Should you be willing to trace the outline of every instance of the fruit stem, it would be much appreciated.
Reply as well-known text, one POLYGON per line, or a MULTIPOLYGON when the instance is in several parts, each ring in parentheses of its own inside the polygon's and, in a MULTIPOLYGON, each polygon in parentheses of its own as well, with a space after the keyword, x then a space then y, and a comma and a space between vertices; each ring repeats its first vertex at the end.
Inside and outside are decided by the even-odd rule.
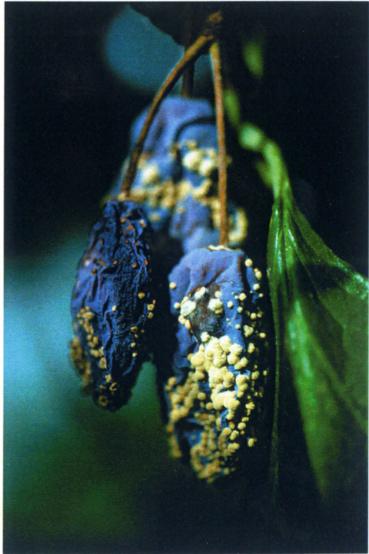
POLYGON ((121 192, 128 196, 131 185, 135 177, 139 160, 142 152, 145 140, 155 116, 162 102, 172 89, 187 67, 193 62, 214 42, 218 28, 222 20, 222 14, 218 11, 210 15, 206 22, 204 30, 186 51, 181 59, 169 74, 157 93, 153 100, 138 138, 130 157, 128 168, 123 179, 121 188, 121 192))
POLYGON ((221 49, 219 41, 215 41, 210 48, 210 55, 212 64, 215 102, 218 148, 218 191, 220 206, 220 245, 227 245, 228 241, 228 228, 229 224, 228 220, 227 197, 227 157, 224 108, 224 90, 222 70, 221 49))

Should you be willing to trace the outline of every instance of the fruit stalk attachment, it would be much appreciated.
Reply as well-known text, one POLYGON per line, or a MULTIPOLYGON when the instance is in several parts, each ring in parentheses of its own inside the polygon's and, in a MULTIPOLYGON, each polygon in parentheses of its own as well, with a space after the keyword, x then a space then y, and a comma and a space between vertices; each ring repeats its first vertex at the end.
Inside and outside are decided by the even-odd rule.
POLYGON ((215 41, 210 48, 210 54, 213 70, 214 94, 215 98, 216 118, 218 145, 218 190, 220 205, 220 245, 227 245, 228 239, 228 228, 229 226, 227 208, 227 159, 226 140, 225 125, 224 102, 224 90, 222 70, 221 49, 219 41, 215 41))
POLYGON ((193 43, 185 52, 183 56, 170 73, 155 96, 153 100, 145 121, 135 146, 130 157, 128 168, 123 179, 121 190, 128 197, 131 185, 136 174, 138 164, 143 148, 145 140, 155 116, 162 102, 172 89, 187 67, 191 64, 205 51, 209 48, 216 38, 218 30, 222 20, 221 12, 217 11, 210 15, 207 20, 203 31, 193 43))

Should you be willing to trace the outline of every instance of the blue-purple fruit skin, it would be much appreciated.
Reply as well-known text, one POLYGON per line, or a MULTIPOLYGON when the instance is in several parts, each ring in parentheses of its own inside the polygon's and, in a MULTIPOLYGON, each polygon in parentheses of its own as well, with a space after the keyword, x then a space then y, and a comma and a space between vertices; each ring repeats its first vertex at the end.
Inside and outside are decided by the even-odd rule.
MULTIPOLYGON (((174 96, 165 99, 158 110, 145 141, 137 172, 131 188, 131 197, 142 205, 155 232, 162 232, 179 241, 183 252, 188 252, 193 248, 217 243, 219 239, 219 204, 217 188, 217 170, 218 158, 217 133, 213 108, 207 100, 189 99, 174 96)), ((246 236, 246 223, 243 211, 231 201, 228 206, 231 231, 233 224, 238 232, 230 234, 230 245, 241 246, 246 236)), ((143 127, 147 109, 136 120, 132 127, 130 140, 132 149, 143 127)), ((118 195, 126 164, 112 192, 118 195)))
POLYGON ((94 400, 98 405, 111 411, 116 410, 128 400, 139 369, 147 354, 145 346, 145 334, 149 320, 153 317, 155 302, 152 295, 151 272, 151 259, 148 241, 150 234, 150 227, 144 212, 133 202, 110 201, 105 204, 101 217, 91 230, 88 246, 79 263, 71 303, 74 332, 71 348, 73 362, 82 379, 85 391, 92 394, 94 400))
POLYGON ((268 346, 263 304, 264 294, 261 289, 262 275, 259 269, 253 267, 253 263, 242 251, 218 247, 196 249, 184 256, 169 276, 170 297, 172 314, 178 318, 177 337, 177 347, 170 372, 163 373, 163 387, 167 410, 168 430, 174 454, 188 460, 199 477, 210 482, 235 471, 244 453, 257 446, 260 428, 264 423, 265 402, 264 395, 269 373, 268 362, 268 346))

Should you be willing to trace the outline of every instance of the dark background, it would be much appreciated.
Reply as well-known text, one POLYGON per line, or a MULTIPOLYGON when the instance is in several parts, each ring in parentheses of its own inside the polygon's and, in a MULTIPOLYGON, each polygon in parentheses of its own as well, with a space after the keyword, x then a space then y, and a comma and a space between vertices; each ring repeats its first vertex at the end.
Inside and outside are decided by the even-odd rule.
MULTIPOLYGON (((86 230, 96 216, 101 197, 106 193, 125 155, 130 122, 153 97, 110 71, 102 54, 105 32, 125 6, 119 3, 6 3, 5 81, 5 241, 9 334, 6 343, 9 376, 5 382, 5 552, 258 551, 363 551, 367 546, 359 511, 348 518, 349 525, 341 531, 333 525, 325 532, 314 519, 294 521, 294 531, 275 533, 265 527, 263 507, 254 498, 240 499, 236 490, 227 491, 222 498, 195 481, 185 469, 168 460, 151 375, 128 412, 113 420, 76 397, 77 382, 71 377, 71 387, 63 390, 65 378, 61 371, 52 386, 42 377, 37 393, 40 404, 26 395, 35 393, 39 365, 46 364, 51 334, 62 361, 53 368, 70 370, 64 358, 69 330, 55 331, 60 313, 68 320, 68 293, 86 230), (39 428, 58 412, 64 415, 45 439, 39 428), (16 305, 19 310, 18 326, 29 316, 23 339, 12 318, 16 305), (34 325, 38 333, 34 341, 35 357, 32 374, 30 339, 34 325), (61 393, 49 406, 42 401, 59 385, 61 393), (44 312, 36 304, 47 298, 44 312), (250 520, 246 525, 240 515, 243 511, 250 520), (34 322, 42 316, 44 328, 34 322)), ((228 49, 228 74, 242 95, 243 116, 259 125, 280 144, 294 181, 307 184, 295 190, 301 206, 329 247, 363 273, 367 273, 367 247, 368 7, 366 3, 244 3, 225 4, 228 18, 233 21, 228 49), (261 28, 266 38, 265 78, 257 84, 245 70, 240 57, 241 38, 261 28)), ((205 81, 201 86, 201 94, 211 96, 211 85, 205 81)), ((267 502, 262 485, 259 498, 267 502)), ((159 2, 157 10, 166 10, 159 2)))

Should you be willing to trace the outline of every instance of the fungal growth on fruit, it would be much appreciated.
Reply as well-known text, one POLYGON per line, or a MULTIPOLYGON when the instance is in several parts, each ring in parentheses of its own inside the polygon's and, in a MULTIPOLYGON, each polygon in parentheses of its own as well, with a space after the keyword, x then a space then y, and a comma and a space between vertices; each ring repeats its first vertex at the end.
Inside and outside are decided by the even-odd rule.
MULTIPOLYGON (((90 427, 98 430, 99 458, 107 472, 86 500, 113 508, 105 511, 112 531, 104 523, 103 536, 129 547, 125 534, 121 543, 111 513, 119 516, 119 506, 131 532, 126 495, 135 483, 152 489, 153 480, 162 480, 164 487, 154 487, 148 509, 168 501, 157 543, 180 545, 178 531, 189 528, 188 507, 193 500, 201 511, 201 517, 194 511, 197 529, 188 544, 193 546, 204 524, 207 528, 200 545, 207 550, 250 551, 270 551, 273 537, 290 552, 298 534, 297 551, 304 551, 302 542, 320 517, 325 531, 311 551, 322 545, 332 551, 333 519, 341 525, 341 512, 351 515, 366 472, 367 422, 367 347, 368 281, 331 250, 308 223, 309 207, 316 207, 312 196, 320 189, 300 180, 296 197, 280 147, 258 124, 275 113, 276 99, 269 93, 266 112, 261 103, 274 75, 263 81, 263 48, 267 54, 265 69, 271 68, 286 44, 271 57, 271 43, 263 24, 253 30, 248 20, 244 38, 229 9, 210 14, 198 36, 199 20, 195 2, 184 2, 185 8, 174 7, 173 27, 187 27, 183 54, 147 107, 122 133, 128 134, 128 155, 114 183, 109 183, 101 216, 92 229, 88 245, 78 265, 72 300, 73 334, 70 354, 84 391, 100 407, 113 413, 127 403, 133 391, 138 401, 119 418, 97 412, 90 427), (195 88, 196 62, 207 53, 212 70, 213 94, 205 87, 195 88), (162 429, 167 438, 168 452, 157 447, 156 393, 158 397, 162 429), (167 516, 175 505, 180 525, 169 525, 167 516), (169 454, 184 466, 167 473, 169 454), (250 73, 239 80, 241 63, 248 63, 250 73), (312 512, 309 532, 299 525, 312 512), (258 81, 252 85, 252 68, 258 66, 258 81), (115 488, 112 472, 124 477, 115 488), (195 98, 199 90, 206 91, 207 99, 195 98), (174 94, 174 87, 181 78, 183 86, 174 94), (173 494, 173 478, 176 474, 178 490, 173 494), (145 444, 156 456, 146 456, 145 444), (340 517, 331 518, 339 504, 340 517), (133 389, 142 368, 142 381, 133 389), (241 529, 242 542, 233 539, 241 529), (262 543, 254 539, 258 532, 263 538, 262 543), (115 472, 111 454, 118 460, 115 472)), ((138 97, 123 114, 126 118, 142 100, 138 97)), ((142 488, 138 504, 146 497, 142 488)))
POLYGON ((168 416, 167 429, 171 439, 172 454, 189 460, 198 477, 210 482, 235 470, 244 451, 255 446, 265 419, 265 406, 264 393, 269 374, 268 359, 268 346, 261 285, 262 274, 242 252, 218 246, 194 250, 185 256, 170 274, 171 311, 178 318, 177 347, 170 377, 166 376, 163 384, 168 416))
POLYGON ((75 336, 72 342, 72 357, 86 392, 90 392, 98 405, 114 412, 127 401, 141 364, 149 355, 156 365, 160 395, 173 453, 189 462, 199 478, 210 482, 233 473, 263 436, 267 409, 264 396, 269 374, 267 333, 260 272, 242 250, 247 233, 247 218, 244 209, 228 199, 227 173, 232 171, 232 159, 227 155, 220 48, 217 31, 222 15, 217 12, 209 18, 210 25, 185 52, 156 95, 150 107, 138 117, 131 130, 131 152, 104 208, 102 218, 93 228, 89 245, 79 264, 72 302, 75 336), (194 62, 205 49, 210 49, 214 75, 215 110, 209 101, 167 95, 190 62, 194 62), (158 313, 152 326, 148 322, 153 317, 155 305, 158 313), (151 273, 150 249, 154 254, 151 273), (169 273, 169 287, 165 286, 169 273))
POLYGON ((94 401, 101 407, 113 411, 121 407, 128 399, 139 369, 147 354, 144 337, 149 321, 154 317, 155 301, 152 295, 149 241, 150 228, 145 215, 133 202, 110 202, 104 206, 102 216, 92 229, 88 246, 79 263, 71 304, 74 334, 71 344, 71 358, 82 380, 84 392, 92 394, 94 401))
MULTIPOLYGON (((131 187, 130 198, 140 204, 145 211, 154 231, 162 231, 181 242, 185 253, 193 248, 215 244, 219 241, 220 211, 220 203, 217 186, 218 174, 218 158, 217 135, 213 109, 208 101, 174 96, 163 101, 146 139, 143 152, 138 163, 137 173, 131 187)), ((231 246, 240 246, 247 236, 247 218, 244 209, 230 202, 228 207, 230 218, 229 242, 231 246)), ((133 141, 139 135, 147 110, 134 123, 131 135, 133 141)), ((125 193, 119 193, 118 198, 125 199, 125 193)), ((112 193, 117 193, 117 185, 112 193)))

